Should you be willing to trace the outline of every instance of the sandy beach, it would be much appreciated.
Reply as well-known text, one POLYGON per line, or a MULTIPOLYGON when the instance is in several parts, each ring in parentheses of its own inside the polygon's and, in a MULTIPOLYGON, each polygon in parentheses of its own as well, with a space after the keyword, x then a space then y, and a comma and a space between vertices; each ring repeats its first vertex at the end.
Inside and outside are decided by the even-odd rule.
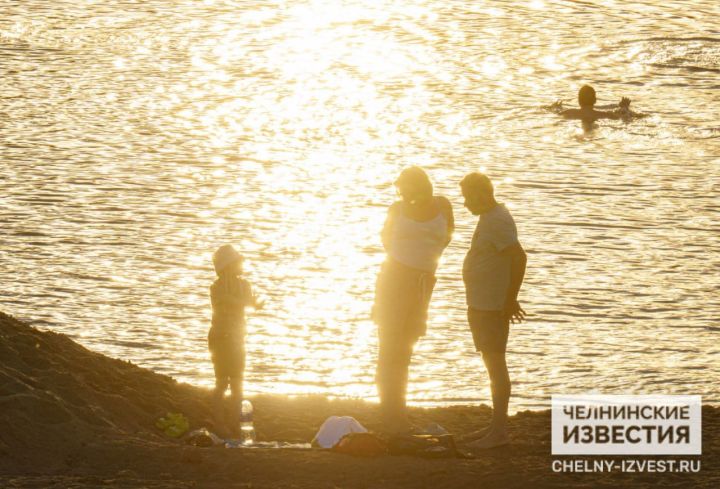
MULTIPOLYGON (((260 488, 283 487, 308 488, 463 487, 507 488, 512 487, 673 487, 714 488, 720 484, 719 452, 720 408, 704 406, 702 470, 698 473, 604 473, 584 474, 554 473, 551 468, 549 411, 519 412, 510 418, 511 445, 474 454, 474 458, 430 460, 421 458, 388 456, 366 459, 316 450, 199 448, 168 437, 154 427, 156 419, 168 412, 182 412, 190 421, 191 429, 204 426, 213 429, 209 408, 210 391, 182 383, 127 362, 89 351, 62 334, 41 331, 0 312, 0 486, 11 488, 187 488, 260 488)), ((378 427, 376 406, 358 400, 331 400, 321 397, 261 397, 255 397, 257 439, 268 441, 309 442, 324 419, 332 415, 351 415, 371 430, 378 427)), ((418 426, 435 421, 457 435, 489 421, 490 408, 460 406, 429 409, 412 408, 412 419, 418 426)))

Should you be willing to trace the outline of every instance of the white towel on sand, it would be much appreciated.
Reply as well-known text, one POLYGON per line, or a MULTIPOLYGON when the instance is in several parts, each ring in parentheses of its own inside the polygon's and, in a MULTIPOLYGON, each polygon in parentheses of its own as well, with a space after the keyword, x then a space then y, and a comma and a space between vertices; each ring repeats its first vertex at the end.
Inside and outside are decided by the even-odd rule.
POLYGON ((325 420, 313 440, 313 444, 325 448, 332 448, 345 434, 356 432, 367 432, 368 430, 362 426, 359 422, 352 417, 348 416, 331 416, 325 420))

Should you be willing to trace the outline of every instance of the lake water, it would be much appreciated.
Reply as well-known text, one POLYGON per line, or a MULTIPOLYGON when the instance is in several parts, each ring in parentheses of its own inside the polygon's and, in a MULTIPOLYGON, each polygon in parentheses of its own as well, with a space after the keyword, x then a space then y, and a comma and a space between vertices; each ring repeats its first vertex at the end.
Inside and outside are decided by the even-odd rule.
POLYGON ((396 197, 391 183, 403 167, 417 163, 428 170, 438 192, 452 200, 459 228, 440 265, 427 336, 418 344, 411 369, 410 397, 414 403, 441 404, 490 402, 487 377, 467 331, 461 265, 476 220, 463 208, 458 183, 463 174, 483 168, 496 182, 498 198, 512 210, 530 260, 520 300, 529 314, 528 323, 512 328, 508 356, 514 384, 511 410, 547 407, 551 393, 702 393, 706 402, 720 402, 720 200, 720 3, 713 1, 500 2, 464 1, 88 1, 0 0, 0 308, 40 327, 63 332, 88 347, 200 385, 212 385, 213 375, 205 344, 210 314, 208 288, 214 277, 209 255, 226 241, 244 250, 248 277, 267 302, 265 310, 249 315, 247 390, 252 393, 318 393, 374 399, 375 328, 369 319, 376 273, 384 256, 378 235, 388 206, 396 197), (652 115, 636 122, 604 121, 591 133, 540 108, 560 98, 571 108, 578 88, 586 82, 596 87, 600 105, 631 97, 634 109, 652 115))

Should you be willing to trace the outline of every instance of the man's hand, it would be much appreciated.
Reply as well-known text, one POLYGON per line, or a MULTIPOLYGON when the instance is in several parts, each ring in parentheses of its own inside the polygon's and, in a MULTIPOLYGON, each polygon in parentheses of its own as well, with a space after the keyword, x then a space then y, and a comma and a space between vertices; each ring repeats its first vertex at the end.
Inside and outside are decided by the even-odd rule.
POLYGON ((621 109, 628 110, 629 110, 629 108, 631 101, 630 99, 626 97, 622 97, 620 102, 618 105, 621 109))
POLYGON ((506 304, 504 311, 504 316, 513 324, 519 323, 518 324, 522 323, 526 316, 526 313, 517 300, 514 300, 506 304))

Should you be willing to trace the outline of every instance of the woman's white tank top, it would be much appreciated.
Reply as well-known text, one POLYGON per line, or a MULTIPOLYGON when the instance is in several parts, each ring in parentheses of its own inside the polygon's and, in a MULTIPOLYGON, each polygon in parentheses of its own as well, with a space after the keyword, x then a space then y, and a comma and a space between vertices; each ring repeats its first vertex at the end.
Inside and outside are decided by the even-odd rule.
POLYGON ((393 259, 407 266, 417 269, 434 273, 438 265, 439 259, 447 243, 447 219, 440 211, 436 217, 427 221, 416 221, 405 216, 400 212, 394 223, 388 254, 393 259))

